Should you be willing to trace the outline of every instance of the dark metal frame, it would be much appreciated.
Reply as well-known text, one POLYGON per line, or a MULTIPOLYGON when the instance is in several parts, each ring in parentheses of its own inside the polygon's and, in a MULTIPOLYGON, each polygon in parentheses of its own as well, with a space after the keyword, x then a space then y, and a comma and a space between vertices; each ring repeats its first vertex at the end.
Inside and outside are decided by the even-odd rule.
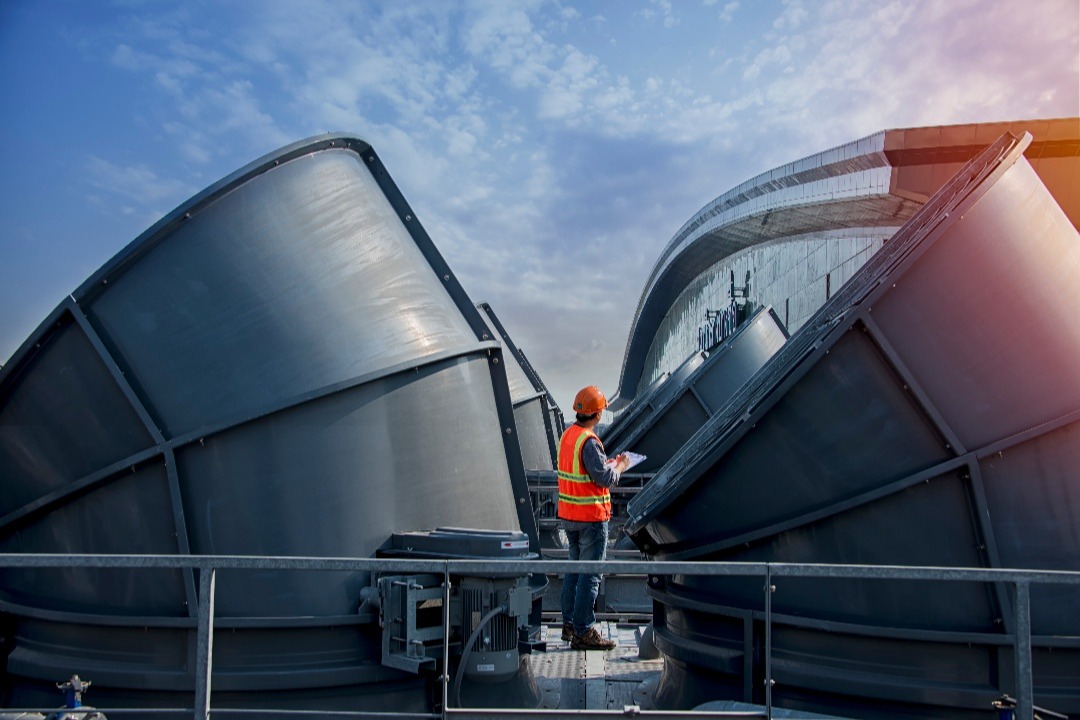
POLYGON ((543 414, 546 434, 551 440, 549 444, 553 466, 557 465, 558 448, 555 441, 565 430, 562 412, 554 397, 519 347, 515 344, 489 303, 481 302, 476 306, 490 321, 504 346, 514 357, 536 391, 536 395, 521 400, 516 404, 520 405, 539 397, 543 397, 543 414))

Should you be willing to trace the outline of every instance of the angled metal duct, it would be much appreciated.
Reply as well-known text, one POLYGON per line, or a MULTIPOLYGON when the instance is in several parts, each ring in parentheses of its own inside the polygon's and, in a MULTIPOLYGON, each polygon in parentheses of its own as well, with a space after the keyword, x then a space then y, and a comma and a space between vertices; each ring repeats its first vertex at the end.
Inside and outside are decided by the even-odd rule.
MULTIPOLYGON (((60 305, 0 371, 0 552, 208 554, 371 557, 394 533, 448 527, 527 532, 533 552, 538 549, 501 348, 367 142, 331 134, 296 143, 251 164, 192 198, 130 244, 60 305)), ((52 703, 54 681, 76 671, 94 680, 96 703, 182 705, 193 684, 196 583, 188 571, 10 570, 0 574, 0 609, 15 619, 15 645, 6 665, 16 705, 52 703)), ((218 636, 214 646, 215 702, 428 711, 431 706, 423 680, 379 665, 379 631, 357 615, 359 593, 370 581, 366 574, 247 572, 222 573, 217 588, 218 636)))
POLYGON ((655 391, 632 403, 619 420, 605 431, 602 440, 610 452, 629 450, 645 455, 647 459, 633 469, 639 473, 653 473, 663 466, 710 418, 725 407, 730 399, 779 349, 787 339, 786 329, 771 308, 762 308, 741 326, 736 333, 708 353, 695 353, 655 391))
MULTIPOLYGON (((951 180, 677 454, 630 505, 627 528, 638 546, 654 558, 1080 570, 1080 287, 1080 237, 1021 154, 1028 141, 1005 135, 951 180)), ((994 699, 1013 688, 1013 599, 1002 585, 948 582, 784 579, 773 594, 772 663, 777 704, 856 717, 985 718, 994 699)), ((761 581, 673 577, 653 583, 656 641, 667 660, 656 698, 662 707, 692 707, 715 698, 762 702, 764 637, 761 581)), ((1058 712, 1080 712, 1080 593, 1074 587, 1031 587, 1035 702, 1058 712)))
POLYGON ((672 373, 664 372, 645 388, 634 401, 618 412, 613 422, 599 431, 606 448, 613 452, 617 448, 627 448, 624 440, 642 422, 642 418, 650 415, 659 407, 663 406, 692 373, 703 364, 708 356, 707 352, 697 351, 690 355, 672 373))

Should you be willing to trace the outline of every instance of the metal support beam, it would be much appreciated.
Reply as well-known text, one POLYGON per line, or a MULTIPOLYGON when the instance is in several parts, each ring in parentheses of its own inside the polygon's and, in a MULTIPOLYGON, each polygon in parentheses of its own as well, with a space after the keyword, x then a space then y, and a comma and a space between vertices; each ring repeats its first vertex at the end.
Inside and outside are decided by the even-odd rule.
POLYGON ((195 701, 194 716, 195 720, 209 720, 210 712, 211 679, 212 671, 214 604, 215 599, 216 569, 212 567, 202 568, 200 575, 200 584, 196 665, 195 672, 195 701))
POLYGON ((902 360, 899 354, 889 341, 885 333, 873 319, 867 310, 858 314, 858 320, 862 325, 870 339, 886 359, 893 371, 902 381, 904 390, 913 398, 932 425, 947 443, 947 447, 953 455, 964 455, 967 451, 959 437, 930 398, 913 373, 902 360))
POLYGON ((440 678, 442 705, 442 718, 447 719, 449 694, 449 640, 450 618, 450 596, 451 588, 449 564, 446 564, 443 576, 443 629, 442 666, 440 678))
POLYGON ((772 659, 771 655, 772 635, 772 597, 775 587, 772 583, 772 568, 767 563, 765 571, 765 583, 764 587, 765 597, 765 678, 765 697, 766 715, 769 720, 772 718, 772 659))
POLYGON ((1015 586, 1016 590, 1015 615, 1015 664, 1017 703, 1015 717, 1019 720, 1033 720, 1034 715, 1033 692, 1030 604, 1030 586, 1028 582, 1017 582, 1015 586))

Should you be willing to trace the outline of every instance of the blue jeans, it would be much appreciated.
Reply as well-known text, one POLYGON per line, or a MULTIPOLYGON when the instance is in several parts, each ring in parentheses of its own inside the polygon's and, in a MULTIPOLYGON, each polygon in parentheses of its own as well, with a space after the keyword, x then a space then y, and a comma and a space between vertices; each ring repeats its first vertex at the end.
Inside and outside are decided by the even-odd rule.
MULTIPOLYGON (((598 595, 602 574, 567 574, 564 578, 561 601, 563 623, 572 623, 576 632, 580 634, 584 632, 595 623, 594 605, 598 595)), ((566 533, 570 560, 604 560, 606 556, 608 521, 591 523, 569 523, 564 527, 579 527, 584 529, 567 529, 566 533)))

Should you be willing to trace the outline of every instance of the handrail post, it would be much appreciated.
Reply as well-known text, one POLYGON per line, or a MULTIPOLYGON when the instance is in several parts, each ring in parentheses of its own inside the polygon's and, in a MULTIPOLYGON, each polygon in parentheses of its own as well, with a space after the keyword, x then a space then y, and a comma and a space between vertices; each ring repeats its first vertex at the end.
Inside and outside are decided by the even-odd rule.
POLYGON ((772 595, 774 588, 772 583, 771 564, 766 563, 765 576, 765 692, 766 718, 772 720, 772 688, 773 682, 772 678, 771 657, 772 631, 772 595))
POLYGON ((1033 720, 1034 714, 1030 603, 1030 587, 1028 581, 1016 581, 1015 586, 1016 593, 1014 641, 1017 703, 1015 717, 1019 720, 1033 720))
POLYGON ((201 567, 199 594, 195 688, 195 701, 194 714, 195 720, 209 720, 210 707, 214 611, 216 576, 216 569, 211 566, 201 567))
POLYGON ((448 717, 449 685, 449 639, 450 617, 450 580, 449 561, 444 565, 443 594, 443 653, 442 672, 440 676, 442 699, 442 716, 443 720, 448 717))

